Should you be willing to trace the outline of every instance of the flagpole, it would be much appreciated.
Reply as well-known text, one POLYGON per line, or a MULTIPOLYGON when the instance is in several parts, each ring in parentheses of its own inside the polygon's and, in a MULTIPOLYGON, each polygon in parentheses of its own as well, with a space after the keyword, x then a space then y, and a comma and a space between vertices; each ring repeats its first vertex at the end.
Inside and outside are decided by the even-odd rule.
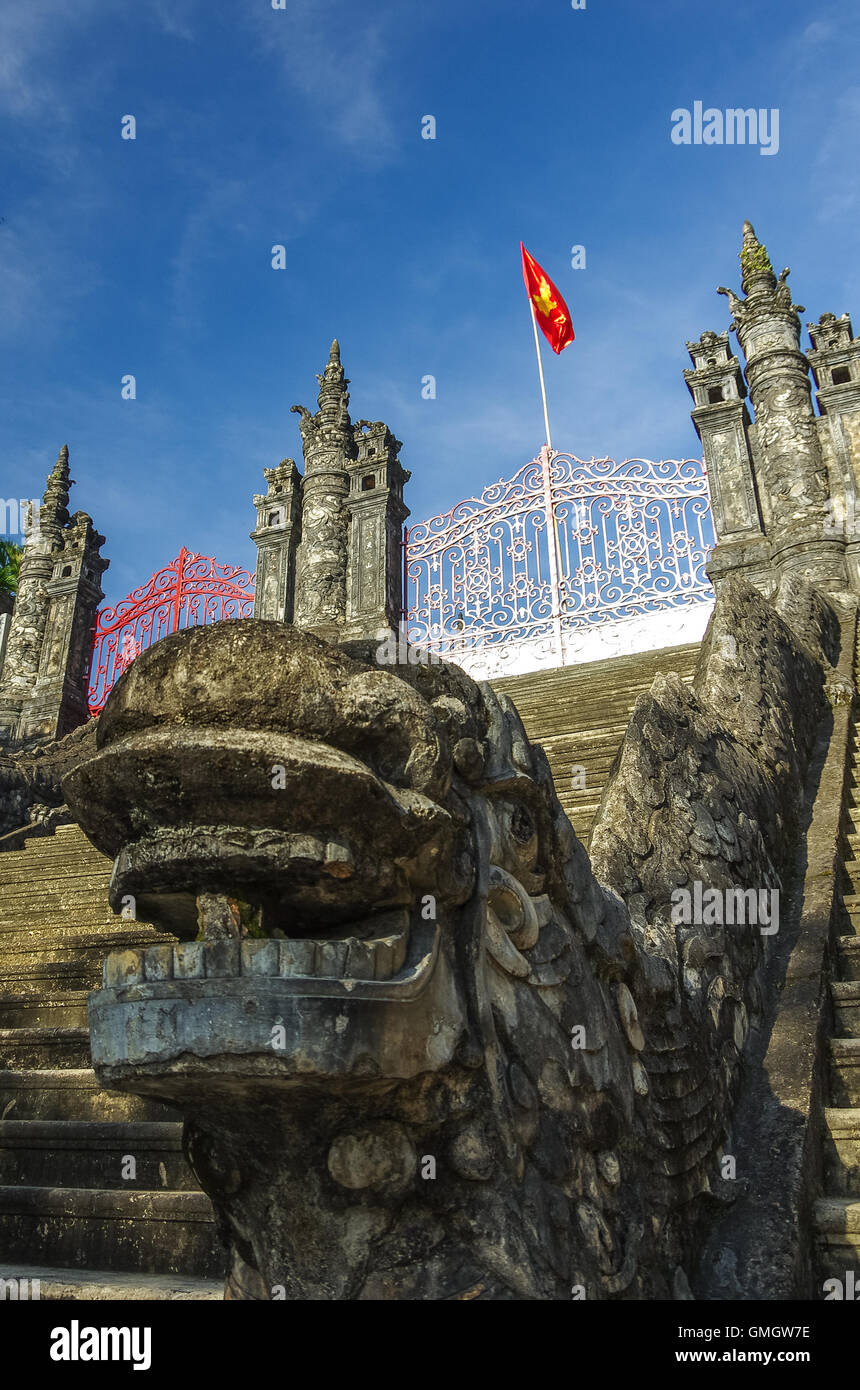
POLYGON ((539 375, 546 433, 547 448, 552 452, 552 446, 548 416, 547 399, 537 326, 534 306, 530 298, 530 305, 539 375))

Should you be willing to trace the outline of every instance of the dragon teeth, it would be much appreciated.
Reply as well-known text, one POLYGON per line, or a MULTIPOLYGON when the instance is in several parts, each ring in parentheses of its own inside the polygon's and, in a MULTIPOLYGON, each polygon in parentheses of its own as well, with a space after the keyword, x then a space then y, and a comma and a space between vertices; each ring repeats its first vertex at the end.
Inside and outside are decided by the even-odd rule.
POLYGON ((105 987, 120 989, 159 980, 223 978, 241 974, 272 977, 386 981, 399 973, 405 964, 409 937, 408 914, 404 909, 379 915, 374 921, 377 928, 393 927, 397 929, 371 938, 350 937, 337 940, 317 940, 306 938, 240 940, 184 943, 180 945, 112 952, 104 962, 103 975, 105 987))
POLYGON ((290 863, 295 869, 304 871, 315 869, 335 878, 344 879, 351 877, 354 873, 355 863, 351 847, 345 840, 339 839, 324 840, 315 834, 289 834, 285 840, 290 863))
POLYGON ((346 978, 368 980, 376 979, 376 954, 371 943, 351 938, 348 943, 348 949, 345 969, 342 973, 346 978))
POLYGON ((309 939, 287 940, 280 942, 279 972, 282 976, 342 979, 388 980, 401 969, 405 961, 408 934, 403 932, 385 937, 361 940, 351 937, 334 941, 316 941, 309 939))
POLYGON ((310 939, 286 940, 280 944, 279 959, 279 973, 286 976, 295 975, 313 976, 316 972, 317 949, 318 943, 310 939))

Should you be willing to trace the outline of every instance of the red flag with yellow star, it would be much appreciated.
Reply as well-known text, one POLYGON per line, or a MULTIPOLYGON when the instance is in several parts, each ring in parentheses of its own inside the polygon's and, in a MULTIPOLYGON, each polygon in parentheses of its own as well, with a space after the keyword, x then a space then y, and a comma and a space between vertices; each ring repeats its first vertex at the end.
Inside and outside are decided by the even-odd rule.
POLYGON ((560 292, 521 242, 522 259, 524 280, 537 323, 555 353, 559 354, 575 338, 570 312, 560 292))

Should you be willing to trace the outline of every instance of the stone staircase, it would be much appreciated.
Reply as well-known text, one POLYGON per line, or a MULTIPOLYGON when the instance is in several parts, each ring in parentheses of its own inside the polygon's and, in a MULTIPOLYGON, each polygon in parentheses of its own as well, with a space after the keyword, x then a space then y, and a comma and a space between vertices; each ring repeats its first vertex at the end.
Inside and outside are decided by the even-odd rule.
POLYGON ((691 682, 701 645, 693 644, 495 680, 494 689, 509 696, 517 706, 530 740, 541 744, 547 754, 559 798, 579 837, 586 846, 604 787, 638 695, 648 690, 656 675, 672 671, 691 682), (583 769, 576 781, 585 785, 574 785, 574 769, 583 769))
POLYGON ((0 855, 0 1279, 40 1279, 42 1299, 211 1299, 223 1297, 224 1256, 208 1198, 198 1189, 181 1151, 181 1123, 167 1106, 100 1089, 90 1063, 86 995, 99 984, 103 957, 111 948, 166 941, 153 927, 114 916, 106 902, 111 863, 91 846, 77 826, 69 826, 0 855))
MULTIPOLYGON (((842 932, 835 940, 835 969, 831 989, 834 1031, 830 1041, 830 1103, 825 1112, 824 1194, 814 1206, 820 1283, 834 1277, 845 1283, 849 1270, 860 1283, 860 717, 855 716, 851 752, 852 761, 843 822, 843 901, 845 912, 842 932)), ((860 677, 860 663, 855 665, 855 681, 860 677)))

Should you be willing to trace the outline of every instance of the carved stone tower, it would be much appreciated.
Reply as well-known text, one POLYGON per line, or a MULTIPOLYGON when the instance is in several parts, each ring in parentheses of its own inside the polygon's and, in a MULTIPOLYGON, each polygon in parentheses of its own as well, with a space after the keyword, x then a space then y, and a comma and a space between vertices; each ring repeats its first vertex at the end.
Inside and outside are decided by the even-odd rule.
POLYGON ((751 421, 744 402, 745 390, 738 360, 729 354, 728 335, 704 334, 698 343, 687 343, 695 367, 684 374, 695 403, 693 419, 701 439, 710 482, 717 541, 708 571, 716 585, 730 571, 741 570, 766 593, 772 593, 784 573, 798 572, 829 590, 843 589, 849 581, 846 553, 853 548, 853 521, 847 534, 846 468, 827 456, 822 426, 813 409, 808 362, 800 348, 800 306, 792 304, 785 268, 777 279, 766 250, 747 221, 740 256, 743 299, 722 286, 718 292, 729 297, 735 330, 745 358, 745 376, 754 417, 751 421))
POLYGON ((851 587, 860 592, 860 412, 860 339, 854 338, 850 316, 846 312, 838 320, 832 312, 825 312, 817 324, 808 324, 812 346, 808 356, 817 388, 816 395, 820 413, 819 430, 823 454, 835 486, 834 491, 833 526, 845 532, 846 560, 851 587), (839 486, 844 496, 844 507, 839 507, 839 486))
POLYGON ((301 525, 301 480, 294 461, 288 458, 283 460, 276 468, 264 470, 268 493, 253 497, 258 515, 257 528, 250 535, 258 547, 255 590, 254 614, 256 618, 289 621, 293 610, 295 569, 295 553, 301 525))
POLYGON ((375 638, 398 627, 402 609, 401 527, 409 513, 403 501, 403 488, 410 475, 398 462, 400 443, 383 422, 359 421, 354 427, 350 419, 348 386, 335 339, 324 374, 319 377, 318 411, 314 416, 303 406, 291 407, 299 414, 306 474, 301 481, 292 460, 284 460, 276 470, 266 470, 268 493, 254 498, 259 523, 252 536, 259 548, 255 616, 291 622, 331 642, 357 638, 375 638))
POLYGON ((100 579, 109 562, 99 555, 105 538, 96 532, 89 516, 80 511, 70 518, 68 508, 70 486, 68 447, 64 446, 48 479, 37 526, 30 530, 22 559, 19 583, 0 683, 0 741, 17 743, 61 737, 88 719, 87 682, 91 633, 98 605, 103 597, 100 579))
POLYGON ((348 462, 354 450, 349 409, 348 382, 340 362, 339 344, 334 340, 324 375, 319 377, 318 411, 314 416, 303 406, 292 406, 292 411, 299 413, 305 468, 302 496, 302 535, 297 554, 297 573, 293 621, 298 625, 328 640, 337 641, 346 618, 347 520, 344 504, 349 488, 348 462))
POLYGON ((684 376, 695 403, 692 418, 701 441, 709 479, 714 525, 720 546, 710 565, 721 571, 741 567, 761 579, 767 572, 770 550, 764 535, 749 438, 751 421, 745 401, 747 391, 739 359, 731 353, 728 331, 720 335, 707 330, 698 342, 686 344, 695 368, 685 370, 684 376))
POLYGON ((383 422, 362 421, 356 425, 354 433, 355 457, 349 465, 350 489, 347 505, 350 523, 346 637, 356 637, 381 634, 386 628, 396 634, 402 613, 402 527, 409 512, 403 501, 403 489, 411 474, 399 464, 398 454, 402 446, 383 422))

